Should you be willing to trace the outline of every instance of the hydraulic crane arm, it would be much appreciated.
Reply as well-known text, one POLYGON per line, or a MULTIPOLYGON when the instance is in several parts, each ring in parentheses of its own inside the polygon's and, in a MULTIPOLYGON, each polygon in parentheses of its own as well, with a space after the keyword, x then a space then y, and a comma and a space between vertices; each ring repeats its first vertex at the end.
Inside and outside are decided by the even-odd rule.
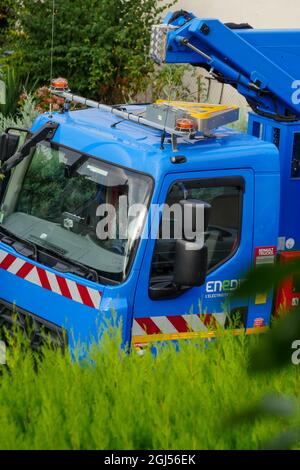
POLYGON ((254 111, 260 114, 282 121, 296 121, 300 119, 300 30, 256 30, 247 25, 227 25, 216 19, 200 19, 189 13, 182 11, 168 14, 163 25, 155 26, 152 31, 151 56, 157 63, 186 63, 202 67, 211 72, 219 81, 232 85, 244 96, 254 111))

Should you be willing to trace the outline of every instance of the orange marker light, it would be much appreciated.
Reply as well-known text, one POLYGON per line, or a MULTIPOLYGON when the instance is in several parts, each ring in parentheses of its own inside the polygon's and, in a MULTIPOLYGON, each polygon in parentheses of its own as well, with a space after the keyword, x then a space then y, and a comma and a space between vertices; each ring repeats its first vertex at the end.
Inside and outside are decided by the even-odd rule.
POLYGON ((185 118, 180 118, 182 119, 177 119, 176 124, 176 128, 179 130, 188 132, 191 131, 195 130, 195 124, 193 120, 185 118))
POLYGON ((64 79, 66 78, 59 77, 59 78, 52 80, 51 87, 53 89, 59 91, 64 91, 69 90, 69 87, 68 80, 64 79))

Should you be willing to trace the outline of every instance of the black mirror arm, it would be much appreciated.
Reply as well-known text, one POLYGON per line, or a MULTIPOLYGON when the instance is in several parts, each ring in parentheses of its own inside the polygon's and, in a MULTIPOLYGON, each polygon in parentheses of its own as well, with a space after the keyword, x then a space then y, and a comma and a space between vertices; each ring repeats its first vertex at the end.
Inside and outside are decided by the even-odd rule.
POLYGON ((32 136, 32 132, 28 129, 17 127, 8 127, 7 129, 6 127, 5 133, 8 134, 11 132, 9 131, 17 131, 21 133, 31 134, 32 136))
POLYGON ((4 163, 0 170, 1 174, 6 174, 15 167, 29 155, 31 150, 40 142, 46 139, 49 139, 53 137, 59 125, 60 124, 50 121, 43 126, 27 140, 23 146, 10 158, 4 163))
POLYGON ((189 287, 185 287, 176 285, 173 281, 173 278, 168 281, 153 282, 151 286, 150 284, 149 291, 149 295, 152 300, 167 300, 176 299, 190 289, 189 287))

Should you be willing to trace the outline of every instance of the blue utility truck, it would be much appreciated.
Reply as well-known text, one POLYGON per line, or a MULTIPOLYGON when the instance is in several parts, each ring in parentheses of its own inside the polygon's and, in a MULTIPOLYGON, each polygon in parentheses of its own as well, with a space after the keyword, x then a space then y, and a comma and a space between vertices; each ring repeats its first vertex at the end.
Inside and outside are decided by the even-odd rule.
MULTIPOLYGON (((163 24, 152 28, 151 56, 158 63, 185 63, 204 68, 218 81, 231 85, 245 97, 253 111, 249 115, 248 133, 241 133, 224 126, 238 118, 238 108, 229 106, 163 101, 148 105, 107 106, 72 94, 65 79, 53 80, 51 91, 65 99, 64 112, 42 114, 35 122, 31 130, 7 129, 0 139, 1 178, 0 247, 0 327, 11 328, 16 310, 22 327, 31 322, 33 347, 38 347, 46 332, 58 346, 66 337, 71 347, 79 341, 89 344, 111 318, 122 323, 123 344, 143 348, 158 342, 213 337, 219 326, 229 328, 234 318, 239 317, 238 332, 251 334, 269 327, 278 292, 260 293, 249 299, 230 298, 253 265, 283 261, 300 255, 300 137, 300 30, 254 30, 249 25, 224 24, 216 19, 197 18, 191 13, 180 11, 168 14, 163 24), (160 237, 160 228, 165 218, 174 223, 175 215, 156 208, 177 203, 182 207, 189 205, 194 212, 198 206, 204 207, 204 245, 200 246, 195 240, 180 238, 170 231, 169 238, 160 237), (158 210, 159 218, 152 209, 135 218, 126 238, 120 239, 121 221, 116 222, 115 237, 104 239, 98 237, 97 228, 102 219, 97 209, 105 202, 119 211, 120 197, 129 204, 158 210), (82 103, 82 110, 70 111, 70 102, 82 103), (20 145, 21 134, 26 137, 20 145)), ((294 279, 286 296, 292 307, 300 302, 300 283, 294 279)))

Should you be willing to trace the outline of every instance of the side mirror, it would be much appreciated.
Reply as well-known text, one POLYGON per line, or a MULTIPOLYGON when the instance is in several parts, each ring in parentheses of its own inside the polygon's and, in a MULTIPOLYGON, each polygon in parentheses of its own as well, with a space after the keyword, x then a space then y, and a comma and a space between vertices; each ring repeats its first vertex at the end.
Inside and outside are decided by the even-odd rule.
POLYGON ((184 232, 183 239, 177 240, 176 245, 174 282, 176 286, 189 288, 202 286, 205 282, 207 273, 208 255, 208 251, 205 245, 205 232, 207 231, 211 210, 211 206, 207 203, 196 200, 181 201, 182 211, 184 219, 183 226, 184 232))
POLYGON ((184 240, 178 240, 176 244, 175 266, 174 283, 180 287, 201 287, 205 282, 207 273, 208 253, 207 247, 198 245, 195 243, 184 240))
POLYGON ((5 162, 15 154, 18 148, 19 143, 20 139, 20 135, 11 133, 4 133, 0 135, 0 162, 3 163, 5 162))

